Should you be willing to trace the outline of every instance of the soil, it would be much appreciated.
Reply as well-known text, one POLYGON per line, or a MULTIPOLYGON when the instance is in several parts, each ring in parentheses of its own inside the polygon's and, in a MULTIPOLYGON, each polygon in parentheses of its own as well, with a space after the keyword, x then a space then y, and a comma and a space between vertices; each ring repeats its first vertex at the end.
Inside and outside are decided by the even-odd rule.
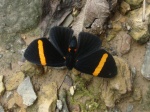
MULTIPOLYGON (((117 105, 120 109, 122 112, 126 112, 127 109, 129 105, 133 105, 133 111, 131 112, 149 112, 149 110, 147 108, 147 104, 145 103, 147 91, 150 84, 149 85, 149 81, 142 77, 141 72, 141 67, 145 53, 146 48, 144 47, 147 45, 141 45, 134 41, 132 41, 131 48, 130 52, 122 56, 128 63, 132 69, 134 66, 136 69, 136 74, 134 78, 133 87, 133 91, 137 89, 142 93, 142 98, 136 101, 134 98, 137 93, 135 92, 132 93, 132 95, 119 101, 118 101, 117 105)), ((17 49, 22 50, 20 49, 24 49, 25 45, 21 46, 17 46, 15 41, 16 39, 21 38, 25 41, 26 45, 27 45, 33 40, 40 37, 40 35, 37 36, 37 33, 36 35, 32 35, 29 33, 25 34, 21 34, 20 37, 15 38, 15 40, 11 40, 9 42, 1 41, 0 44, 0 54, 3 54, 3 56, 4 57, 0 58, 0 75, 4 75, 4 85, 6 81, 13 73, 17 72, 15 71, 20 71, 20 66, 22 54, 18 53, 17 50, 17 49), (6 50, 6 46, 11 43, 12 45, 12 47, 8 50, 6 50), (11 51, 13 47, 17 51, 13 52, 11 51), (17 47, 15 48, 16 45, 17 47)), ((110 47, 114 48, 115 43, 117 43, 116 40, 113 40, 107 43, 108 44, 110 45, 110 47)), ((45 81, 42 82, 45 83, 45 81)))

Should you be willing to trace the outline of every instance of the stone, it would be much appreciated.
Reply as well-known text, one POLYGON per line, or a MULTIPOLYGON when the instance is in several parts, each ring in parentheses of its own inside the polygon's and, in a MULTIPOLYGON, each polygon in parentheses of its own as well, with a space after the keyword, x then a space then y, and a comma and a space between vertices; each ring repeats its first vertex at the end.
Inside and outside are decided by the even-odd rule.
POLYGON ((27 106, 31 106, 33 104, 37 97, 33 89, 32 82, 31 84, 30 77, 29 76, 25 78, 23 82, 19 85, 17 89, 17 93, 21 96, 22 96, 23 102, 23 104, 27 106))
POLYGON ((4 110, 2 106, 0 104, 0 112, 4 112, 4 110))
POLYGON ((130 51, 131 41, 132 43, 132 38, 128 33, 124 31, 120 31, 116 36, 114 39, 118 41, 116 41, 117 43, 115 45, 116 51, 117 49, 117 54, 120 55, 120 56, 125 54, 129 52, 130 51))
POLYGON ((42 75, 44 73, 44 69, 43 66, 36 65, 31 63, 27 61, 21 66, 21 71, 27 75, 31 77, 35 75, 42 75))
POLYGON ((133 10, 133 8, 137 8, 141 6, 139 5, 141 5, 143 0, 125 0, 126 3, 127 1, 128 5, 129 3, 132 8, 133 10))
POLYGON ((62 26, 67 27, 69 27, 73 21, 73 17, 70 13, 70 15, 68 15, 68 17, 63 21, 62 26))
MULTIPOLYGON (((23 104, 23 101, 22 96, 21 96, 15 91, 13 96, 12 99, 13 100, 15 101, 15 105, 12 106, 15 106, 16 105, 20 107, 21 108, 27 108, 27 105, 23 104)), ((13 101, 12 102, 13 104, 13 101)), ((10 103, 11 103, 11 102, 10 101, 10 103)))
POLYGON ((116 76, 116 77, 106 80, 104 80, 104 83, 102 87, 102 94, 101 96, 107 107, 113 107, 115 106, 115 102, 120 99, 121 99, 122 96, 130 92, 131 92, 132 88, 132 74, 130 70, 129 66, 123 59, 118 57, 114 57, 117 67, 118 73, 116 76))
POLYGON ((57 100, 57 108, 60 110, 62 110, 63 105, 61 100, 57 100))
POLYGON ((2 95, 5 89, 3 82, 3 75, 0 75, 0 97, 2 95))
POLYGON ((94 33, 99 34, 102 32, 104 23, 107 18, 108 17, 110 13, 109 8, 109 3, 105 0, 87 0, 85 7, 84 22, 83 24, 85 28, 89 29, 90 27, 90 32, 94 33))
POLYGON ((124 16, 130 9, 131 11, 130 7, 131 6, 127 3, 123 1, 121 3, 121 12, 124 16))
POLYGON ((59 93, 59 100, 61 100, 63 104, 62 112, 69 112, 68 106, 67 103, 67 94, 65 90, 66 89, 62 89, 59 93))
POLYGON ((56 105, 57 99, 57 86, 55 82, 51 82, 46 84, 45 82, 41 87, 40 89, 40 93, 38 95, 38 112, 55 112, 56 105))
POLYGON ((133 38, 134 39, 141 44, 143 44, 147 42, 150 36, 149 30, 148 26, 149 28, 150 20, 149 22, 150 18, 150 15, 149 17, 150 13, 150 6, 149 4, 146 8, 145 19, 145 21, 142 20, 143 14, 143 8, 140 8, 129 12, 128 17, 128 25, 129 23, 131 27, 131 31, 129 33, 133 38))
POLYGON ((0 3, 0 21, 0 34, 5 33, 14 33, 28 30, 33 28, 38 25, 42 11, 42 6, 41 8, 42 2, 39 0, 30 0, 32 1, 16 0, 14 3, 14 0, 10 0, 8 1, 2 0, 0 3))
POLYGON ((3 56, 3 54, 0 54, 0 60, 3 56))
POLYGON ((6 90, 12 90, 16 89, 19 85, 24 79, 25 76, 23 72, 17 72, 17 73, 12 75, 7 81, 5 85, 6 86, 6 90))
POLYGON ((75 92, 76 88, 76 86, 71 86, 70 89, 70 94, 73 96, 75 92))
POLYGON ((144 57, 144 61, 141 68, 141 72, 143 77, 149 80, 150 80, 150 43, 147 44, 146 52, 144 57))
POLYGON ((127 107, 126 112, 132 112, 133 110, 133 105, 131 104, 130 103, 127 107))

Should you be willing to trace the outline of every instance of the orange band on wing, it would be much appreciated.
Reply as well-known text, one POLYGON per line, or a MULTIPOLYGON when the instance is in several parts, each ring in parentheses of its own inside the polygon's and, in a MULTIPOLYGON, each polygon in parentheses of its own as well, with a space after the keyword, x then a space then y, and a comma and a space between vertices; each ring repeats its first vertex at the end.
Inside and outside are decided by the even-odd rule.
POLYGON ((98 75, 101 71, 107 59, 108 55, 108 54, 105 53, 102 57, 97 67, 96 68, 93 73, 94 76, 98 76, 98 75))
POLYGON ((40 61, 42 65, 46 65, 46 61, 44 53, 43 44, 44 43, 40 40, 38 40, 38 49, 39 53, 40 61))

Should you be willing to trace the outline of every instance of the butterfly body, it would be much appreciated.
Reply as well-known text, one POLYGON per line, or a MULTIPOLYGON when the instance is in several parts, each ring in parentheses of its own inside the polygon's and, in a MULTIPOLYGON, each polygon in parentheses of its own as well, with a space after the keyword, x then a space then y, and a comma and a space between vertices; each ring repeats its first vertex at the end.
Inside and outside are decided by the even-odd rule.
POLYGON ((105 50, 100 48, 101 46, 101 42, 99 38, 98 37, 88 33, 82 32, 81 32, 78 37, 78 41, 73 35, 73 30, 69 29, 70 28, 59 27, 55 27, 51 29, 50 34, 49 40, 46 38, 40 38, 35 40, 29 45, 24 54, 24 57, 29 61, 36 64, 40 65, 56 67, 66 66, 70 71, 73 67, 74 68, 84 73, 90 74, 94 76, 104 77, 105 78, 109 78, 114 77, 117 73, 117 67, 112 55, 105 50))
POLYGON ((72 37, 70 42, 69 45, 68 51, 67 55, 65 59, 66 59, 66 65, 69 70, 70 70, 74 67, 75 63, 75 59, 76 55, 75 57, 76 53, 77 45, 77 41, 75 37, 72 37))

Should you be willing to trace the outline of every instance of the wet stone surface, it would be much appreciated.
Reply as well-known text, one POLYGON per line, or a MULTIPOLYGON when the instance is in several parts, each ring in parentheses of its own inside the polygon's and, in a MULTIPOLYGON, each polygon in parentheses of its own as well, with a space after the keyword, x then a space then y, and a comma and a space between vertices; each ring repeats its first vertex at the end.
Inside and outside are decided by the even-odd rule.
POLYGON ((141 72, 143 76, 144 77, 149 80, 150 80, 150 42, 149 44, 148 42, 147 47, 145 55, 143 64, 141 70, 141 72))

